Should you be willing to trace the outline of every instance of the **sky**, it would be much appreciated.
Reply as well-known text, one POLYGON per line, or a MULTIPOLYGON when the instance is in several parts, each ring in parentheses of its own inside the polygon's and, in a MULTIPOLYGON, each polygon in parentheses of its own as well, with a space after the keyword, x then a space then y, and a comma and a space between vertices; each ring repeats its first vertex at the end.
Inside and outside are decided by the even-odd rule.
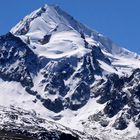
POLYGON ((140 44, 139 46, 140 38, 140 0, 0 0, 0 35, 2 35, 6 33, 17 23, 25 16, 31 12, 41 7, 45 4, 54 4, 59 6, 65 11, 71 15, 76 19, 84 24, 97 31, 108 37, 121 46, 135 52, 140 54, 140 44))

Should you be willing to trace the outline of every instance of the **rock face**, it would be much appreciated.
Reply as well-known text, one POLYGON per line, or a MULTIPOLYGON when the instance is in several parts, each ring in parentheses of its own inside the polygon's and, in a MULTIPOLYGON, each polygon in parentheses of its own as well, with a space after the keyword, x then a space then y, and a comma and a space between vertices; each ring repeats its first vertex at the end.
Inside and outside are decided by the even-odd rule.
MULTIPOLYGON (((115 74, 109 76, 107 81, 103 84, 105 85, 97 91, 96 91, 95 95, 100 98, 98 98, 97 102, 102 104, 106 103, 106 105, 104 109, 103 110, 103 114, 101 115, 104 115, 110 118, 114 117, 114 116, 120 112, 121 112, 119 117, 116 120, 113 126, 117 129, 121 130, 126 129, 131 119, 132 119, 136 125, 138 120, 136 119, 139 115, 139 99, 138 95, 139 91, 139 84, 136 83, 139 81, 139 76, 140 69, 136 69, 131 76, 126 78, 127 77, 123 77, 119 78, 117 75, 113 75, 115 74), (133 88, 130 86, 133 85, 133 88), (127 91, 124 90, 127 88, 127 91), (130 94, 127 93, 129 92, 130 94)), ((139 126, 137 125, 135 126, 139 128, 139 126)))
POLYGON ((31 73, 36 74, 39 66, 38 63, 38 59, 37 57, 27 45, 22 42, 19 38, 14 36, 10 33, 6 34, 8 35, 2 36, 1 35, 0 42, 0 76, 3 80, 10 81, 16 81, 21 83, 24 88, 26 86, 33 87, 33 82, 31 77, 31 73))
POLYGON ((89 29, 64 12, 58 7, 45 5, 45 6, 35 11, 27 16, 14 27, 10 32, 0 38, 0 104, 1 134, 6 135, 28 139, 49 140, 53 139, 60 140, 66 139, 69 140, 87 139, 98 140, 117 140, 121 139, 128 140, 138 140, 140 136, 140 87, 139 83, 140 79, 140 59, 139 55, 119 47, 109 39, 98 33, 89 29), (134 128, 135 132, 131 132, 134 128))

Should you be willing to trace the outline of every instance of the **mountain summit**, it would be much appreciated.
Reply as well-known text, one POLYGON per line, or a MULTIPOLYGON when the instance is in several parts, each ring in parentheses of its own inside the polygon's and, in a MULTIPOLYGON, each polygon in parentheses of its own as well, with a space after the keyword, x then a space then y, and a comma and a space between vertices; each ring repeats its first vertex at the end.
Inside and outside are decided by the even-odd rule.
POLYGON ((57 6, 52 6, 46 5, 41 8, 33 12, 22 20, 5 35, 0 37, 0 87, 1 91, 0 100, 0 104, 1 132, 10 134, 14 132, 14 135, 20 134, 27 137, 30 136, 34 139, 43 140, 52 139, 61 140, 65 139, 70 140, 86 139, 97 140, 117 140, 121 139, 128 140, 138 140, 140 136, 140 123, 139 119, 140 105, 140 86, 139 82, 140 78, 140 57, 139 55, 119 46, 108 38, 80 23, 57 6))
POLYGON ((131 68, 127 71, 130 71, 132 67, 133 68, 138 68, 136 67, 140 66, 138 59, 139 61, 139 57, 138 55, 127 50, 123 48, 121 48, 116 44, 106 37, 99 33, 90 29, 84 25, 75 20, 73 17, 69 15, 58 7, 59 6, 51 6, 45 5, 45 6, 33 12, 22 20, 14 27, 12 28, 10 32, 16 36, 20 37, 23 41, 29 44, 31 44, 31 46, 36 46, 36 50, 33 50, 40 55, 44 55, 49 58, 50 57, 54 57, 58 58, 63 56, 75 54, 79 52, 83 53, 87 51, 89 51, 88 50, 81 46, 84 46, 82 41, 84 38, 88 44, 91 45, 99 46, 107 57, 110 57, 111 61, 113 61, 112 63, 118 70, 122 69, 122 65, 124 68, 122 71, 128 70, 126 69, 131 68), (71 42, 73 42, 73 44, 77 47, 70 47, 71 42), (60 48, 55 46, 60 46, 61 42, 63 47, 60 48), (65 44, 67 46, 64 51, 64 49, 65 44), (54 47, 49 47, 49 46, 53 46, 54 47), (53 52, 57 52, 57 54, 55 53, 53 52), (131 57, 131 62, 130 60, 131 57))

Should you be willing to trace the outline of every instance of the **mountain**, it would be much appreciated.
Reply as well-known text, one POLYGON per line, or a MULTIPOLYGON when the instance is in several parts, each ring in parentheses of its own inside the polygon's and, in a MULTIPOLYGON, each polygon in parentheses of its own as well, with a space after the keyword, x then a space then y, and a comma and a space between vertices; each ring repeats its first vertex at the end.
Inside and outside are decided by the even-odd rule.
POLYGON ((20 21, 16 26, 12 28, 10 32, 5 35, 0 37, 0 117, 2 121, 0 123, 0 130, 4 137, 6 135, 28 139, 49 140, 53 139, 60 140, 66 139, 75 140, 121 140, 140 140, 140 86, 139 82, 140 78, 140 57, 139 55, 119 46, 108 38, 80 23, 57 6, 46 5, 41 8, 33 12, 20 21))

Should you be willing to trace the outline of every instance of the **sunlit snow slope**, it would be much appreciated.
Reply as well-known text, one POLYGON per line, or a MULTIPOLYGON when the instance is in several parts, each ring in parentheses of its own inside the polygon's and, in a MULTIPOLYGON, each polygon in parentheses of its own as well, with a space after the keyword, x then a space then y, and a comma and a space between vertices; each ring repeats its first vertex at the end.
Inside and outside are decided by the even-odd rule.
POLYGON ((131 68, 135 68, 140 67, 139 59, 138 55, 120 47, 109 39, 105 37, 101 34, 97 32, 90 29, 82 24, 78 22, 69 15, 56 6, 51 6, 45 5, 44 7, 37 10, 27 16, 21 21, 13 28, 12 27, 11 33, 22 38, 23 40, 27 42, 33 47, 35 46, 36 48, 34 51, 40 55, 45 56, 49 58, 58 58, 77 54, 78 56, 82 54, 78 54, 80 53, 84 53, 89 50, 84 49, 83 41, 79 33, 81 33, 83 37, 84 36, 85 36, 85 40, 91 45, 95 45, 100 47, 105 55, 111 59, 112 63, 118 70, 122 72, 127 71, 131 72, 131 68), (64 47, 59 47, 62 46, 64 47))
POLYGON ((78 22, 72 17, 56 6, 46 5, 27 16, 22 20, 5 35, 0 37, 0 117, 2 121, 0 129, 4 128, 8 131, 13 130, 12 126, 14 126, 18 132, 19 126, 25 125, 20 131, 33 136, 37 136, 38 139, 46 140, 49 136, 53 134, 56 140, 62 139, 62 136, 70 139, 113 140, 139 140, 140 134, 140 82, 140 56, 123 48, 121 48, 115 43, 106 37, 78 22), (10 115, 5 116, 7 111, 10 114, 15 113, 14 117, 10 115), (46 132, 43 138, 42 130, 46 132), (35 125, 35 130, 31 129, 35 125), (9 128, 6 124, 11 126, 9 128))

